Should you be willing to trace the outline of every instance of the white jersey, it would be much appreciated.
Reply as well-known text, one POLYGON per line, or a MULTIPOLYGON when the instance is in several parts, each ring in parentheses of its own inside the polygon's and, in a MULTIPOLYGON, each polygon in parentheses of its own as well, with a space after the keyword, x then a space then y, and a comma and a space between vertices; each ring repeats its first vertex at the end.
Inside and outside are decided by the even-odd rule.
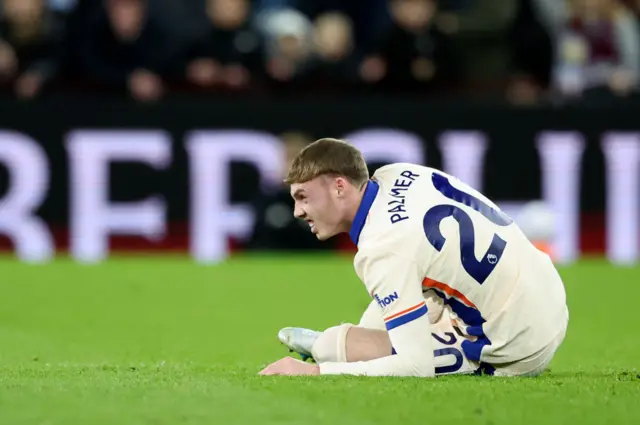
POLYGON ((425 292, 436 293, 453 312, 453 316, 467 337, 462 346, 465 356, 471 361, 496 365, 519 361, 541 350, 565 329, 568 318, 564 286, 554 266, 548 256, 535 248, 511 219, 483 195, 457 179, 438 170, 417 165, 400 163, 382 167, 374 175, 368 184, 350 233, 358 248, 354 262, 356 271, 371 296, 379 306, 396 355, 367 362, 320 364, 321 372, 372 375, 433 375, 433 366, 426 359, 433 358, 429 318, 429 303, 425 301, 425 292))

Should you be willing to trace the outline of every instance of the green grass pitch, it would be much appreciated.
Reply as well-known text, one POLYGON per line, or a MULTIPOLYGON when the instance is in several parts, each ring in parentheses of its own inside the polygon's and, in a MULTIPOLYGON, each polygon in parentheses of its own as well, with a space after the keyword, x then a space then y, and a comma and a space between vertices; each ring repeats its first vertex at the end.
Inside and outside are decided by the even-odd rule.
POLYGON ((567 288, 571 319, 567 338, 546 374, 538 378, 447 377, 434 379, 335 377, 260 377, 256 373, 268 363, 288 354, 275 338, 278 328, 292 325, 323 328, 345 321, 357 321, 368 302, 366 292, 354 273, 350 258, 321 256, 273 257, 239 257, 217 267, 197 265, 186 258, 116 258, 97 266, 83 266, 62 259, 48 265, 30 266, 5 257, 0 262, 0 425, 179 424, 329 424, 333 425, 400 424, 510 424, 640 424, 640 268, 614 268, 601 261, 586 261, 561 270, 567 288))

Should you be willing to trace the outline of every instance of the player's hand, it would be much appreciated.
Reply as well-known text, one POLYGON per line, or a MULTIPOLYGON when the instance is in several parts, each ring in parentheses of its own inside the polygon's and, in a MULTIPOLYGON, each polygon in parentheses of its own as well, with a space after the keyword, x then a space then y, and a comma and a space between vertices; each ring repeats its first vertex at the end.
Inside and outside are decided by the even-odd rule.
POLYGON ((258 373, 261 375, 275 375, 298 376, 306 376, 319 375, 320 371, 319 366, 314 364, 306 363, 291 357, 285 357, 271 364, 258 373))

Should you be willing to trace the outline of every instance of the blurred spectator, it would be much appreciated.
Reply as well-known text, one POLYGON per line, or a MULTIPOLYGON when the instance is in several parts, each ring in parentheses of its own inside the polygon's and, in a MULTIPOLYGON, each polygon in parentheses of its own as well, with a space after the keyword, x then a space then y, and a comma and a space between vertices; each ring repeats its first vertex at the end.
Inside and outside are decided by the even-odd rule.
POLYGON ((270 15, 286 9, 295 9, 296 0, 253 0, 253 10, 255 17, 257 21, 268 18, 270 15))
MULTIPOLYGON (((332 249, 336 246, 333 241, 320 242, 310 231, 308 224, 304 221, 296 219, 293 214, 293 200, 290 194, 289 187, 283 184, 279 184, 275 187, 266 187, 253 199, 253 206, 256 212, 256 220, 252 234, 246 248, 257 250, 280 250, 291 251, 311 249, 319 250, 332 249)), ((282 174, 283 181, 290 164, 300 150, 313 141, 308 135, 298 132, 287 132, 280 136, 285 148, 286 161, 282 174)))
POLYGON ((443 12, 463 12, 466 10, 468 10, 474 1, 472 0, 438 0, 439 9, 443 12))
POLYGON ((535 5, 542 21, 552 35, 555 51, 553 69, 553 87, 556 92, 566 97, 584 95, 597 100, 605 100, 611 95, 622 96, 630 94, 637 86, 640 75, 640 32, 637 21, 630 11, 616 0, 573 0, 566 2, 554 0, 535 0, 535 5))
POLYGON ((217 84, 222 84, 228 87, 237 88, 245 87, 251 80, 251 70, 259 70, 262 66, 262 48, 260 36, 252 26, 250 20, 251 6, 248 0, 207 0, 206 13, 208 20, 208 27, 204 34, 200 36, 189 54, 190 60, 187 69, 187 79, 191 82, 201 86, 210 87, 217 84))
POLYGON ((6 81, 14 81, 16 94, 22 98, 31 98, 37 95, 45 84, 57 74, 60 65, 62 42, 64 35, 63 19, 46 8, 43 0, 2 0, 0 22, 0 78, 6 81))
POLYGON ((266 70, 268 75, 274 82, 285 83, 299 82, 309 76, 313 51, 312 39, 313 35, 313 26, 310 20, 299 11, 292 9, 281 9, 269 14, 260 24, 265 37, 265 50, 266 70))
POLYGON ((536 103, 549 85, 563 99, 580 94, 589 99, 617 98, 634 92, 640 76, 640 0, 188 0, 0 0, 0 84, 26 99, 35 96, 45 87, 74 88, 90 82, 89 88, 127 94, 140 101, 154 101, 186 82, 199 88, 227 88, 255 93, 267 83, 268 94, 323 91, 352 92, 351 88, 390 92, 459 92, 466 97, 476 94, 500 95, 506 85, 508 97, 520 103, 536 103), (61 84, 46 84, 54 79, 61 84))
POLYGON ((303 13, 315 23, 322 15, 339 13, 349 18, 352 28, 352 37, 355 44, 363 49, 368 49, 380 34, 380 31, 385 31, 391 23, 387 6, 387 0, 295 0, 293 3, 297 9, 303 13))
POLYGON ((358 71, 362 58, 361 52, 356 50, 352 24, 349 17, 339 12, 328 12, 316 18, 314 32, 315 55, 314 76, 319 80, 325 82, 331 82, 338 85, 343 84, 354 84, 360 80, 358 71))
POLYGON ((435 19, 435 24, 439 31, 447 35, 450 41, 451 51, 455 52, 457 67, 461 72, 463 79, 468 82, 482 84, 505 78, 508 74, 510 69, 510 46, 509 33, 512 27, 519 5, 518 0, 446 0, 440 12, 435 19))
POLYGON ((537 18, 529 0, 521 0, 519 5, 518 12, 510 33, 511 57, 511 74, 509 84, 507 88, 507 97, 512 103, 521 104, 534 104, 543 99, 545 89, 549 86, 552 57, 552 47, 549 35, 537 18))
POLYGON ((76 6, 79 0, 47 0, 47 5, 49 9, 58 13, 67 14, 71 12, 76 6))
POLYGON ((86 8, 81 24, 82 37, 74 37, 72 41, 75 61, 82 73, 112 89, 117 88, 126 89, 136 100, 149 101, 160 99, 166 87, 162 77, 176 77, 185 51, 184 39, 174 31, 169 16, 163 15, 161 7, 150 7, 150 0, 100 0, 95 6, 86 8))
POLYGON ((374 54, 368 56, 361 65, 360 72, 363 80, 370 83, 375 83, 381 81, 387 86, 396 89, 406 89, 413 90, 418 85, 432 82, 436 77, 449 78, 453 76, 454 70, 449 60, 446 41, 433 25, 436 14, 436 5, 435 0, 390 0, 390 9, 393 23, 388 31, 382 35, 381 40, 372 50, 374 54))
POLYGON ((636 17, 640 18, 640 0, 620 0, 620 3, 633 13, 636 17))

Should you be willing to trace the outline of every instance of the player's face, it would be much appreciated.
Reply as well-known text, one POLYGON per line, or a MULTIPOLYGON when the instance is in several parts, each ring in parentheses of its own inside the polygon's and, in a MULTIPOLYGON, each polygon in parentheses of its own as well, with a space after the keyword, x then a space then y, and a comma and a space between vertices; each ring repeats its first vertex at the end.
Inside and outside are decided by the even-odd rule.
POLYGON ((325 240, 343 231, 343 209, 340 200, 339 192, 336 186, 335 179, 328 176, 320 176, 305 183, 295 183, 291 185, 291 194, 295 202, 294 209, 294 217, 304 220, 309 224, 311 232, 314 233, 319 240, 325 240))

